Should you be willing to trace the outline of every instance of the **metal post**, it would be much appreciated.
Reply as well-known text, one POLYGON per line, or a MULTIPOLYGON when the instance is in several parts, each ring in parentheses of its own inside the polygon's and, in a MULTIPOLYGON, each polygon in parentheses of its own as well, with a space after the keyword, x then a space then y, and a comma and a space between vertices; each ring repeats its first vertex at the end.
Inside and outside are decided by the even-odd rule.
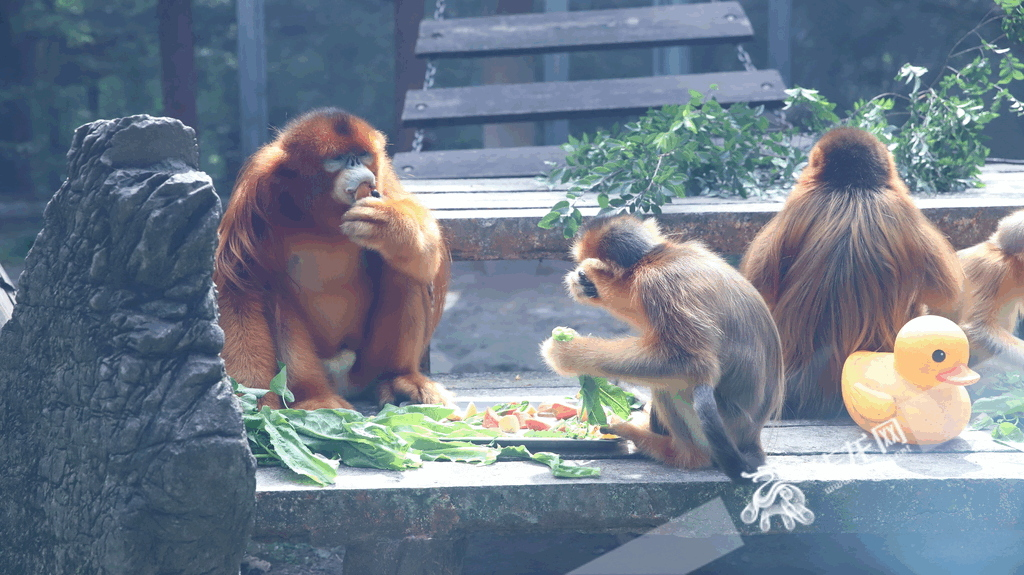
POLYGON ((785 84, 791 87, 791 30, 792 0, 769 0, 768 5, 769 14, 768 25, 768 67, 778 70, 785 84))
MULTIPOLYGON (((690 74, 691 70, 690 62, 691 58, 691 49, 687 46, 673 46, 653 49, 653 68, 652 72, 654 76, 690 74)), ((671 5, 688 3, 688 0, 654 0, 654 5, 671 5)))
MULTIPOLYGON (((569 72, 569 56, 566 52, 557 54, 544 54, 543 59, 543 78, 544 82, 557 81, 567 81, 569 72)), ((560 120, 551 120, 543 122, 543 144, 548 145, 558 145, 568 141, 569 125, 568 120, 562 119, 560 120)), ((563 12, 568 10, 568 0, 544 0, 544 12, 563 12)))
POLYGON ((238 56, 241 150, 244 158, 251 156, 267 141, 269 118, 268 120, 264 0, 237 0, 236 9, 238 36, 238 56))

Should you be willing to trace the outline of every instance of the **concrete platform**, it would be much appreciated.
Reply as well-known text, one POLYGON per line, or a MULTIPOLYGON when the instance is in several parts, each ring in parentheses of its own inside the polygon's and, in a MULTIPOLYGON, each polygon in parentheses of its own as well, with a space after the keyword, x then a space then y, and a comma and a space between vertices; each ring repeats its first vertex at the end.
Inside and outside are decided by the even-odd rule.
MULTIPOLYGON (((1016 570, 1008 550, 1024 540, 1024 452, 994 442, 986 432, 965 431, 960 438, 932 448, 882 446, 850 422, 782 421, 764 430, 763 441, 779 480, 801 491, 814 520, 788 531, 776 515, 768 532, 742 518, 744 508, 751 502, 756 487, 732 485, 719 470, 680 471, 630 453, 591 461, 603 471, 598 479, 555 479, 546 467, 531 462, 509 461, 487 466, 427 462, 422 469, 402 472, 343 468, 335 486, 322 488, 304 484, 285 469, 265 468, 258 471, 256 546, 303 543, 313 549, 344 549, 344 573, 488 573, 480 564, 488 555, 479 545, 528 546, 530 542, 576 541, 574 549, 555 549, 539 568, 521 573, 554 573, 574 569, 618 547, 620 554, 639 554, 633 564, 642 566, 652 551, 638 551, 658 540, 658 550, 702 541, 717 548, 706 568, 680 561, 673 572, 749 572, 737 565, 726 567, 734 550, 744 546, 748 564, 753 549, 773 549, 802 565, 813 559, 804 547, 810 537, 829 548, 844 540, 885 542, 902 538, 915 550, 939 541, 985 540, 963 552, 980 554, 969 566, 1001 557, 1016 570)), ((550 397, 576 393, 571 381, 544 373, 455 375, 438 377, 463 399, 550 397)))

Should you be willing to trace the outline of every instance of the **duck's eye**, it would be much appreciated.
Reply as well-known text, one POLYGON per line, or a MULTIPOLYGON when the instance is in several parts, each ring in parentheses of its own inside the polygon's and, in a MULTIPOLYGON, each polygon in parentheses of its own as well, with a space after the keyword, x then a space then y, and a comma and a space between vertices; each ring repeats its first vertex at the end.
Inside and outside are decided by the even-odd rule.
POLYGON ((935 350, 932 355, 932 360, 938 363, 943 362, 946 358, 946 353, 942 350, 935 350))

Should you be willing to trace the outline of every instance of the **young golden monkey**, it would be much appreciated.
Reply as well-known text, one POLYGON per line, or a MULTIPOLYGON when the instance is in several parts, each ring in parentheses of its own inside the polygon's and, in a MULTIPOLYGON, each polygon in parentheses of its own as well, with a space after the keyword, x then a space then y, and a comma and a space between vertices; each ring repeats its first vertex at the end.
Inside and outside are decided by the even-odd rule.
POLYGON ((772 311, 783 345, 788 386, 784 417, 824 417, 842 414, 841 373, 846 357, 858 350, 892 352, 897 332, 908 320, 926 313, 926 309, 947 306, 957 298, 963 286, 963 272, 950 241, 916 208, 887 148, 873 135, 855 128, 837 128, 824 135, 811 150, 808 164, 779 213, 755 236, 741 262, 740 271, 757 288, 772 311))
POLYGON ((713 461, 733 480, 742 481, 741 472, 753 472, 766 461, 759 434, 767 420, 777 415, 783 402, 784 382, 780 339, 767 306, 752 285, 733 268, 698 242, 675 243, 664 238, 654 220, 641 221, 633 216, 597 217, 584 227, 572 250, 578 267, 565 277, 569 292, 576 301, 601 307, 640 330, 641 336, 613 340, 580 336, 567 341, 545 340, 540 351, 550 367, 561 375, 589 375, 621 379, 650 387, 654 391, 648 424, 621 423, 610 426, 611 432, 633 441, 642 452, 671 465, 687 469, 706 467, 713 461))
POLYGON ((971 350, 971 367, 980 369, 984 378, 985 372, 998 373, 1015 368, 1024 368, 1024 342, 1013 335, 1016 325, 1024 310, 1024 209, 1004 217, 999 223, 996 231, 989 240, 958 252, 966 277, 963 295, 956 307, 941 314, 959 323, 969 338, 971 350))

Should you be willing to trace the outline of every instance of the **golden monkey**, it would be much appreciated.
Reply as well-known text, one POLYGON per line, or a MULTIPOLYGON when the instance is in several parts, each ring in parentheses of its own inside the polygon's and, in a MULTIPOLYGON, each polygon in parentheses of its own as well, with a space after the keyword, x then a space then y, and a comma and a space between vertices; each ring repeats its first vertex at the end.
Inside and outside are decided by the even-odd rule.
MULTIPOLYGON (((441 315, 449 276, 449 256, 438 225, 431 213, 403 188, 385 153, 385 137, 363 120, 337 109, 320 109, 296 118, 270 143, 258 151, 243 168, 222 221, 214 275, 225 342, 222 354, 228 374, 246 386, 267 389, 280 361, 286 363, 289 389, 295 394, 294 408, 351 408, 351 404, 340 396, 338 387, 345 384, 354 395, 372 389, 381 403, 395 401, 398 396, 425 403, 449 402, 452 396, 441 386, 420 373, 419 361, 441 315), (345 382, 338 382, 338 364, 356 356, 345 382)), ((281 408, 281 398, 270 392, 260 402, 281 408)))
POLYGON ((580 336, 568 341, 545 340, 540 351, 550 368, 563 375, 589 375, 621 379, 653 389, 649 423, 621 423, 610 426, 610 431, 633 441, 641 451, 668 464, 687 469, 706 467, 714 462, 733 480, 742 481, 741 472, 752 473, 766 461, 759 434, 767 421, 778 413, 783 400, 784 382, 780 340, 769 311, 760 295, 737 271, 698 242, 674 243, 663 236, 654 220, 641 221, 633 216, 599 217, 585 225, 572 249, 578 267, 565 277, 571 296, 579 302, 599 306, 638 329, 641 336, 612 340, 580 336))
POLYGON ((947 306, 957 298, 963 283, 963 272, 950 243, 914 204, 897 171, 891 153, 879 140, 867 132, 852 128, 837 128, 824 135, 811 150, 808 164, 781 210, 754 238, 740 265, 741 272, 759 290, 771 310, 782 340, 788 390, 783 417, 818 417, 839 415, 843 410, 840 381, 843 364, 850 354, 858 350, 892 352, 898 330, 909 320, 925 313, 926 308, 947 306))
POLYGON ((1024 341, 1014 336, 1014 330, 1024 310, 1024 209, 1004 217, 999 223, 996 232, 986 241, 958 252, 966 277, 963 295, 957 306, 942 314, 958 322, 967 334, 971 350, 970 365, 982 371, 985 376, 1012 370, 1024 370, 1024 341))

